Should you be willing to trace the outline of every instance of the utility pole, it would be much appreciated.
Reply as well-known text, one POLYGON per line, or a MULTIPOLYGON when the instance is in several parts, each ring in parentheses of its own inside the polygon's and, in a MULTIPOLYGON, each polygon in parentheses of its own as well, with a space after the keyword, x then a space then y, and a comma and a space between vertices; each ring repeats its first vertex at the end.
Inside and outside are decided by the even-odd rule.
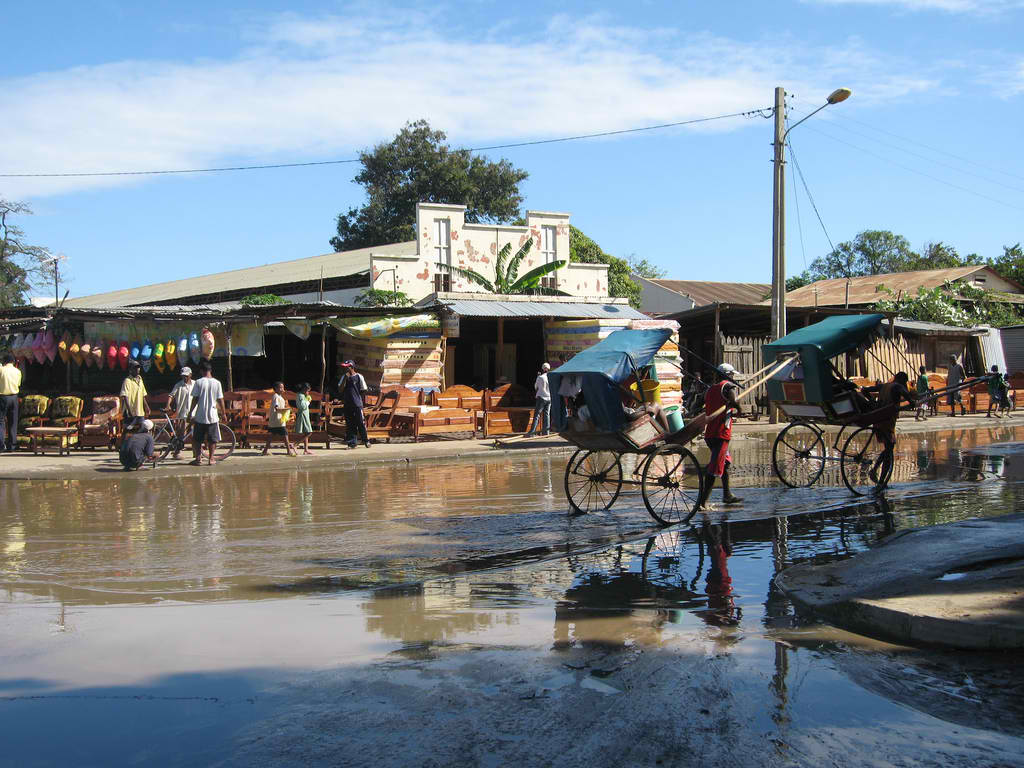
POLYGON ((785 90, 781 87, 775 87, 773 163, 774 184, 773 189, 773 240, 771 335, 772 340, 780 338, 786 334, 785 291, 785 202, 784 167, 785 109, 785 90))

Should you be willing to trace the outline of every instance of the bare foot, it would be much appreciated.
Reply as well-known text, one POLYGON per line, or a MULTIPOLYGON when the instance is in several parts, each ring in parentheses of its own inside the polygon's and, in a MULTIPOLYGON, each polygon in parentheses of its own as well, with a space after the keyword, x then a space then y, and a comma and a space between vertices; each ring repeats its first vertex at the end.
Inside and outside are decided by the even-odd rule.
POLYGON ((268 456, 269 454, 269 449, 264 448, 260 455, 263 456, 268 456))
POLYGON ((308 450, 304 450, 303 453, 303 455, 313 455, 312 452, 308 450))
POLYGON ((208 462, 208 466, 211 466, 218 462, 217 461, 217 460, 212 457, 211 457, 208 462))
POLYGON ((189 463, 191 464, 189 465, 196 466, 201 466, 201 462, 199 459, 195 459, 189 463))

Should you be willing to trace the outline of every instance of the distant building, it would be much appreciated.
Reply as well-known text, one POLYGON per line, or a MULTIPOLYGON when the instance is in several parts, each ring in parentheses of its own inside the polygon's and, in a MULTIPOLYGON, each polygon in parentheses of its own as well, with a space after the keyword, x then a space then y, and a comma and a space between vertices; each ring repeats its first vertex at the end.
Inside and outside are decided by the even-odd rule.
POLYGON ((641 311, 652 316, 672 314, 715 303, 740 304, 758 304, 770 293, 771 288, 769 284, 652 279, 633 274, 631 278, 641 286, 641 311))
POLYGON ((995 293, 996 297, 1011 303, 1024 303, 1024 286, 1002 277, 989 266, 968 266, 956 268, 916 271, 824 280, 820 280, 787 293, 786 298, 787 306, 815 307, 862 307, 874 304, 888 296, 882 288, 888 289, 895 297, 902 293, 904 297, 916 295, 920 287, 929 290, 943 286, 948 281, 968 284, 995 293))

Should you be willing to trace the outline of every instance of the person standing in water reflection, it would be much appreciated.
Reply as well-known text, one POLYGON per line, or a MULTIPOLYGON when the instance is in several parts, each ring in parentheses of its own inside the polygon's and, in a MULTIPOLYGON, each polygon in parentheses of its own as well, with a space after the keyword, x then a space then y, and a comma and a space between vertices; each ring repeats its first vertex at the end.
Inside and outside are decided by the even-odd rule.
POLYGON ((364 398, 368 390, 364 377, 356 371, 352 360, 347 360, 341 363, 342 375, 338 387, 341 402, 343 406, 346 423, 346 442, 350 449, 354 449, 360 440, 366 448, 370 447, 363 415, 364 398))
POLYGON ((696 510, 708 508, 708 500, 716 478, 721 478, 723 493, 723 503, 728 504, 737 504, 743 500, 731 494, 729 471, 731 460, 729 449, 732 427, 732 417, 740 413, 740 408, 737 398, 739 387, 730 379, 736 372, 735 368, 726 362, 716 368, 717 383, 708 389, 705 398, 705 413, 708 419, 705 429, 705 441, 711 450, 711 455, 707 467, 702 490, 696 506, 696 510), (721 413, 713 416, 721 408, 721 413))
POLYGON ((535 412, 529 428, 524 436, 533 436, 538 425, 542 427, 540 435, 547 436, 550 428, 550 413, 551 399, 548 376, 551 366, 546 362, 541 365, 541 370, 535 381, 535 412))
POLYGON ((225 412, 224 395, 221 382, 212 376, 212 366, 208 360, 202 359, 199 365, 200 378, 193 383, 190 417, 193 421, 193 465, 201 465, 201 447, 205 442, 208 452, 208 465, 216 463, 215 454, 216 446, 220 439, 219 421, 221 413, 225 412))

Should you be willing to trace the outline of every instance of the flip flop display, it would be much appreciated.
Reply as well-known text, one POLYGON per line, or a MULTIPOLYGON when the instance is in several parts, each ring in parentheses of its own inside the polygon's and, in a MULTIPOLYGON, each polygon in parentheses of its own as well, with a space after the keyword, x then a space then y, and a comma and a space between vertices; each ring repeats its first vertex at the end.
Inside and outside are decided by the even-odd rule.
POLYGON ((120 341, 118 348, 118 362, 122 370, 126 370, 127 368, 130 356, 130 350, 127 341, 120 341))
POLYGON ((165 348, 163 342, 157 342, 153 350, 153 361, 159 373, 163 373, 165 370, 165 348))
POLYGON ((187 366, 189 362, 189 352, 188 335, 182 335, 177 342, 176 353, 178 360, 179 366, 187 366))
POLYGON ((168 339, 165 344, 164 357, 168 370, 174 371, 177 366, 176 344, 173 339, 168 339))
POLYGON ((208 328, 204 328, 201 333, 201 348, 202 356, 208 360, 212 358, 215 346, 215 342, 213 334, 208 328))
POLYGON ((198 364, 201 358, 201 347, 199 337, 196 332, 192 332, 189 336, 188 349, 189 347, 189 354, 192 362, 198 364))
POLYGON ((93 362, 92 353, 92 346, 88 341, 83 341, 80 346, 80 356, 82 364, 86 367, 91 367, 93 362))
POLYGON ((117 367, 118 361, 118 350, 116 341, 110 341, 105 342, 106 354, 105 356, 107 369, 113 370, 117 367))
POLYGON ((104 366, 104 343, 101 341, 97 341, 92 344, 91 355, 93 360, 93 364, 98 370, 102 370, 104 366))
POLYGON ((69 347, 69 354, 72 361, 77 365, 82 365, 81 346, 81 338, 77 334, 69 347))
POLYGON ((54 362, 57 352, 55 338, 51 330, 47 330, 44 335, 43 349, 46 357, 49 362, 54 362))
POLYGON ((148 339, 143 342, 138 358, 144 372, 148 372, 152 364, 153 350, 151 342, 148 339))
POLYGON ((68 363, 70 358, 69 349, 71 342, 71 338, 68 332, 66 330, 60 340, 57 346, 57 351, 62 361, 66 364, 68 363))
POLYGON ((129 347, 129 353, 131 360, 138 361, 141 353, 141 343, 136 341, 137 342, 130 342, 129 347))

